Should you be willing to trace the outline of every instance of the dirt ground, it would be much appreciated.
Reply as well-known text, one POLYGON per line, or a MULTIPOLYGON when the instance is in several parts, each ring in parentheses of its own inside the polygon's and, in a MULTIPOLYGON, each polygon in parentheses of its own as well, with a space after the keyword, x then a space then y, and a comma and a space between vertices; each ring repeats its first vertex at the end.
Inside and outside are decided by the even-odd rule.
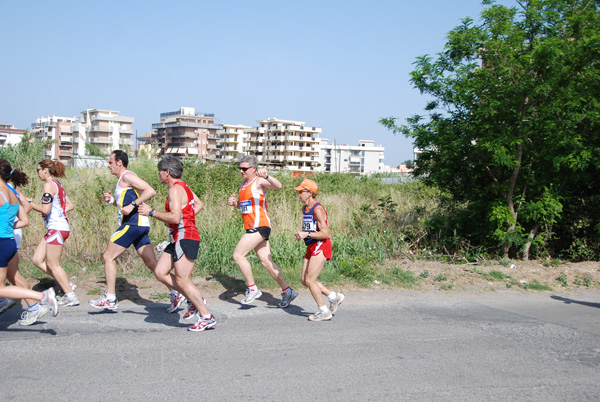
MULTIPOLYGON (((398 267, 403 271, 411 271, 417 279, 415 283, 402 285, 396 281, 392 283, 376 279, 360 285, 348 285, 339 290, 353 291, 360 288, 375 289, 404 289, 442 293, 479 293, 500 291, 505 292, 540 292, 538 284, 547 285, 546 291, 574 291, 578 289, 600 289, 600 262, 563 263, 554 267, 541 261, 530 261, 526 262, 514 261, 508 266, 501 265, 496 262, 473 265, 465 264, 459 265, 437 262, 401 260, 390 263, 389 267, 398 267)), ((153 278, 127 278, 119 277, 117 281, 117 290, 119 301, 146 302, 164 302, 167 298, 167 289, 153 278)), ((229 278, 197 277, 193 280, 200 288, 205 297, 212 299, 218 298, 222 300, 233 298, 241 299, 242 281, 229 278)), ((78 285, 77 294, 82 302, 98 297, 105 289, 104 278, 85 279, 73 278, 73 282, 78 285)), ((273 286, 273 290, 262 288, 277 296, 279 290, 273 286)), ((31 283, 37 287, 44 287, 43 283, 31 283)))

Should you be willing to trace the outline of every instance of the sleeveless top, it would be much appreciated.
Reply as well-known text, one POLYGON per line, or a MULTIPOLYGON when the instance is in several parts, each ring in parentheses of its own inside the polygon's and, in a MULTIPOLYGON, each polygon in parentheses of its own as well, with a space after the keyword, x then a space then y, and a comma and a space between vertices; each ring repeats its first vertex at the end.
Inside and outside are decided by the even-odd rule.
MULTIPOLYGON (((22 241, 22 228, 18 228, 13 230, 15 239, 17 243, 17 246, 19 249, 22 241)), ((13 186, 9 183, 7 183, 8 188, 13 191, 13 192, 16 196, 20 203, 20 198, 19 194, 13 186)), ((16 215, 14 223, 15 222, 16 223, 20 219, 16 215)))
POLYGON ((119 185, 124 174, 127 173, 131 173, 135 175, 135 173, 128 170, 126 170, 118 179, 113 196, 116 201, 118 209, 118 226, 124 225, 150 227, 150 222, 149 217, 140 215, 136 206, 129 215, 122 214, 122 208, 129 205, 139 197, 140 193, 138 189, 131 187, 122 187, 119 185))
POLYGON ((239 204, 244 224, 245 230, 261 227, 270 227, 270 220, 267 212, 266 193, 262 193, 258 188, 257 182, 258 176, 252 180, 252 181, 241 186, 239 193, 239 204))
POLYGON ((49 214, 43 216, 46 229, 51 230, 70 231, 68 220, 66 216, 66 192, 60 183, 55 179, 51 180, 57 188, 57 191, 53 198, 49 214))
POLYGON ((17 215, 19 208, 19 203, 15 204, 10 204, 5 195, 1 191, 0 194, 4 200, 4 204, 0 208, 0 238, 7 239, 14 238, 14 234, 13 230, 15 219, 17 215))
MULTIPOLYGON (((319 203, 316 203, 307 213, 305 205, 303 208, 303 212, 302 231, 311 232, 315 232, 319 231, 318 221, 316 220, 314 215, 314 211, 317 206, 323 206, 319 203)), ((318 241, 323 241, 327 239, 309 239, 311 240, 305 238, 304 241, 307 246, 318 241)), ((326 218, 325 222, 327 223, 327 218, 328 216, 325 210, 326 218)))
MULTIPOLYGON (((186 183, 182 181, 178 181, 173 184, 176 185, 180 185, 186 192, 188 200, 187 205, 183 206, 181 218, 178 224, 169 224, 169 228, 171 240, 173 242, 184 239, 195 240, 200 241, 200 237, 196 226, 194 206, 195 205, 193 193, 186 183)), ((165 204, 165 211, 170 213, 168 198, 165 204)))

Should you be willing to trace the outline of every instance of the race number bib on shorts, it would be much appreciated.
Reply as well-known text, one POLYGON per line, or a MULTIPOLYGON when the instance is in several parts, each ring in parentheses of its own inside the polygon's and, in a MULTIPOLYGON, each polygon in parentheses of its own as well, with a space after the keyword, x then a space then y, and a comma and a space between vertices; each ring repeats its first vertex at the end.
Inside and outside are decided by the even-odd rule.
POLYGON ((253 212, 252 207, 251 201, 249 200, 245 200, 247 201, 240 201, 240 206, 241 214, 249 214, 253 212))
POLYGON ((302 231, 313 232, 317 231, 316 230, 316 223, 312 216, 304 216, 303 218, 302 231))

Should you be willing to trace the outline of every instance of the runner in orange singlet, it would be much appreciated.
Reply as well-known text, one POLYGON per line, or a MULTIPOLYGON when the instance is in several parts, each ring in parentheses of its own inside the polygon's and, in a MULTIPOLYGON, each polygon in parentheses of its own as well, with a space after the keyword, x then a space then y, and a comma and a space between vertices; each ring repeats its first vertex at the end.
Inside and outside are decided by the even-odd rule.
POLYGON ((266 196, 266 189, 281 189, 282 185, 276 178, 269 176, 266 169, 257 170, 258 162, 254 156, 244 156, 240 162, 240 170, 243 180, 238 197, 232 196, 228 199, 228 205, 236 207, 240 209, 246 231, 238 243, 233 254, 234 260, 239 267, 247 283, 248 288, 240 304, 249 304, 262 295, 262 293, 255 284, 251 266, 246 257, 249 252, 254 250, 263 266, 278 283, 282 290, 282 299, 277 307, 286 308, 298 295, 286 282, 279 267, 272 258, 268 240, 271 230, 270 222, 267 211, 266 196))

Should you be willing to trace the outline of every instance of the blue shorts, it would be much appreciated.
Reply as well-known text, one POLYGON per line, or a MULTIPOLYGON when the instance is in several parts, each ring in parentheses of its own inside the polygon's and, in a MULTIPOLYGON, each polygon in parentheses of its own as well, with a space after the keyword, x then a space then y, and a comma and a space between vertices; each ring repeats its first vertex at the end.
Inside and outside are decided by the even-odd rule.
POLYGON ((18 250, 17 247, 16 242, 14 238, 0 238, 0 268, 4 268, 8 267, 9 261, 16 255, 18 250))
POLYGON ((151 244, 150 240, 148 235, 150 228, 145 226, 141 226, 121 225, 117 230, 111 237, 110 241, 124 248, 129 248, 132 244, 137 250, 143 246, 151 244))

